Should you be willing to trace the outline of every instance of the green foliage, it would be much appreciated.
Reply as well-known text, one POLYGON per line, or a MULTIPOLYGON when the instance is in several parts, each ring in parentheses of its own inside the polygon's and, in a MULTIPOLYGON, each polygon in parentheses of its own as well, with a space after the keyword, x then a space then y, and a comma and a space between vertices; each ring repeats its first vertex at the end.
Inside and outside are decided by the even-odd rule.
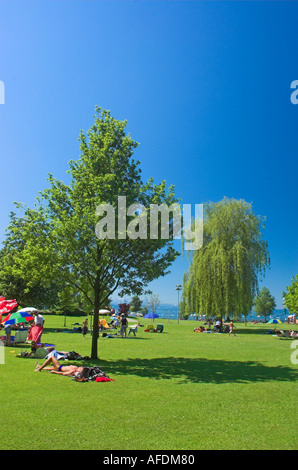
POLYGON ((297 274, 295 278, 293 275, 292 282, 287 288, 287 292, 283 292, 284 302, 285 306, 288 308, 291 313, 295 313, 298 314, 298 276, 297 274))
MULTIPOLYGON (((3 246, 0 252, 1 259, 0 274, 0 293, 8 299, 16 299, 19 305, 26 306, 34 306, 40 309, 52 307, 58 300, 59 287, 58 283, 53 280, 46 285, 39 279, 32 280, 32 270, 23 271, 17 263, 18 258, 21 257, 26 245, 26 240, 23 234, 25 233, 28 225, 33 226, 34 222, 33 212, 28 210, 26 216, 19 219, 13 211, 10 215, 10 223, 6 230, 6 237, 3 243, 3 246)), ((22 205, 17 204, 17 208, 22 205)))
POLYGON ((140 311, 140 314, 141 312, 143 316, 147 314, 149 312, 147 306, 143 306, 140 311))
POLYGON ((255 299, 253 304, 255 313, 257 313, 257 314, 265 317, 265 321, 266 323, 266 318, 267 316, 272 314, 276 306, 275 299, 270 293, 268 288, 264 287, 263 287, 257 295, 255 299))
POLYGON ((139 312, 141 308, 142 304, 142 301, 139 296, 136 295, 135 297, 134 295, 130 303, 130 310, 134 312, 139 312))
POLYGON ((180 309, 183 315, 192 312, 221 317, 227 315, 236 317, 242 314, 247 315, 251 310, 258 283, 258 274, 264 274, 265 268, 269 263, 267 244, 262 238, 261 230, 264 225, 264 220, 253 213, 251 205, 244 201, 225 198, 217 203, 210 203, 204 206, 203 245, 201 249, 193 252, 190 268, 184 276, 182 297, 180 309))

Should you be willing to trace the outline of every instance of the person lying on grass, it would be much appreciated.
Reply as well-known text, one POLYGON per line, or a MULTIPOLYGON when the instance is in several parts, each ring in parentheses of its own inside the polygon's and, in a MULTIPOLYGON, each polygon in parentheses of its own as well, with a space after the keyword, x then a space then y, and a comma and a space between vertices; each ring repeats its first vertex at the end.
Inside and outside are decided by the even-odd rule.
POLYGON ((80 367, 73 365, 60 365, 58 361, 54 356, 50 356, 41 366, 36 362, 36 367, 35 371, 47 370, 51 373, 54 373, 60 375, 74 377, 78 376, 82 371, 84 367, 80 367), (53 364, 50 367, 49 364, 53 364))
POLYGON ((80 382, 86 382, 95 380, 97 382, 101 382, 114 381, 114 380, 109 378, 98 366, 90 367, 79 367, 71 365, 69 366, 60 365, 58 361, 54 356, 50 356, 40 367, 36 361, 36 367, 35 371, 47 370, 52 373, 75 378, 73 380, 80 382), (52 366, 47 366, 52 363, 52 366))

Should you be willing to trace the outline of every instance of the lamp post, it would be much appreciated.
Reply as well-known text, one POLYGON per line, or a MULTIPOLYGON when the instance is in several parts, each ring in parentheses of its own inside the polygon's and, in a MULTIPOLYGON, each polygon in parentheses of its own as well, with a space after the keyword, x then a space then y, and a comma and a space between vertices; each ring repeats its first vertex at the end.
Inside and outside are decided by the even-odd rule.
POLYGON ((177 283, 175 290, 179 291, 178 292, 178 307, 177 322, 179 324, 180 308, 179 297, 179 293, 182 288, 182 286, 178 284, 177 283))
POLYGON ((287 321, 289 323, 288 319, 287 310, 285 302, 285 297, 282 297, 283 301, 284 313, 285 318, 285 322, 287 321))

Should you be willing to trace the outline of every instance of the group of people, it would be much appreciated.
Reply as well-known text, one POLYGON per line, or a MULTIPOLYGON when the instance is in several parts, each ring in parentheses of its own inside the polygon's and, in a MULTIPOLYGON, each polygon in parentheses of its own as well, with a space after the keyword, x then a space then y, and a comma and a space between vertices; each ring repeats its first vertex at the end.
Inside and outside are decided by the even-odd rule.
POLYGON ((292 338, 298 338, 298 331, 292 330, 287 331, 275 329, 273 330, 268 330, 270 331, 266 333, 269 334, 273 334, 279 337, 292 338))
MULTIPOLYGON (((47 371, 51 373, 64 376, 73 377, 79 381, 84 367, 80 366, 59 364, 59 359, 65 359, 67 353, 63 352, 58 352, 54 350, 46 356, 44 363, 40 366, 36 361, 35 366, 35 371, 40 372, 43 370, 47 371)), ((120 331, 121 337, 127 337, 128 320, 125 314, 120 314, 116 319, 111 321, 109 327, 112 323, 115 327, 120 325, 120 331)), ((82 331, 84 338, 88 331, 88 318, 85 318, 82 324, 82 331)), ((136 335, 137 327, 141 325, 140 323, 131 326, 129 330, 128 335, 132 332, 136 335)), ((105 323, 100 320, 99 326, 105 327, 105 323)), ((35 347, 31 350, 36 351, 35 347)))
MULTIPOLYGON (((235 326, 233 322, 234 321, 229 321, 229 323, 223 323, 219 320, 217 320, 214 325, 213 328, 213 332, 218 333, 227 333, 228 331, 229 336, 233 334, 235 336, 236 336, 235 331, 235 326)), ((211 328, 213 324, 212 320, 210 319, 204 324, 209 326, 206 329, 202 324, 200 327, 196 327, 193 332, 211 332, 211 328)))
MULTIPOLYGON (((138 322, 137 324, 131 325, 129 329, 128 328, 128 320, 125 314, 122 314, 115 317, 108 323, 104 318, 99 321, 99 330, 102 331, 108 330, 112 328, 116 328, 120 326, 120 334, 122 338, 129 336, 132 332, 136 337, 137 328, 142 325, 138 322), (128 330, 128 334, 127 331, 128 330)), ((82 322, 82 332, 84 339, 88 331, 88 317, 82 322)))
POLYGON ((125 314, 123 313, 114 318, 110 321, 109 326, 113 328, 116 328, 120 326, 120 333, 121 337, 125 337, 127 336, 128 320, 125 314))
MULTIPOLYGON (((40 343, 45 321, 43 316, 37 311, 33 314, 35 319, 30 322, 30 327, 28 331, 27 341, 33 341, 36 343, 40 343)), ((4 332, 6 337, 5 340, 5 346, 11 346, 11 340, 12 332, 15 331, 24 330, 24 323, 21 323, 15 326, 8 323, 2 324, 2 315, 0 321, 0 328, 4 328, 4 332)))
MULTIPOLYGON (((33 313, 34 317, 30 324, 26 341, 31 341, 31 350, 19 355, 27 358, 32 357, 44 359, 43 364, 39 365, 36 361, 35 366, 35 371, 39 372, 43 370, 60 375, 72 377, 79 381, 84 381, 81 376, 82 372, 86 367, 81 366, 60 364, 58 361, 68 359, 89 359, 89 357, 81 357, 76 353, 72 352, 77 357, 71 357, 71 353, 62 351, 62 352, 46 348, 45 345, 40 343, 45 321, 43 316, 37 311, 33 313)), ((8 323, 2 323, 2 316, 0 313, 0 328, 4 328, 5 336, 5 345, 9 346, 12 344, 11 337, 14 331, 25 330, 23 322, 16 325, 12 325, 8 323)), ((127 336, 128 320, 125 314, 122 314, 116 319, 115 326, 121 326, 120 333, 123 338, 127 336)), ((85 318, 82 324, 82 333, 85 338, 88 331, 88 318, 85 318)), ((101 327, 110 327, 105 320, 105 324, 101 323, 101 327)), ((108 380, 106 376, 104 380, 108 380)), ((134 335, 136 330, 134 329, 134 335)))

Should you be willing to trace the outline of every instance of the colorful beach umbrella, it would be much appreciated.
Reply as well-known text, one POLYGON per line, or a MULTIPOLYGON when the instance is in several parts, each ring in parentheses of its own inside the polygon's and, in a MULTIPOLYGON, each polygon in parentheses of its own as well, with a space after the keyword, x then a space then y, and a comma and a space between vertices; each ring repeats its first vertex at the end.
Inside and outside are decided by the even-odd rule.
POLYGON ((10 313, 2 322, 6 324, 11 324, 9 325, 23 323, 30 321, 34 319, 30 314, 31 313, 25 312, 20 311, 18 312, 10 313))

